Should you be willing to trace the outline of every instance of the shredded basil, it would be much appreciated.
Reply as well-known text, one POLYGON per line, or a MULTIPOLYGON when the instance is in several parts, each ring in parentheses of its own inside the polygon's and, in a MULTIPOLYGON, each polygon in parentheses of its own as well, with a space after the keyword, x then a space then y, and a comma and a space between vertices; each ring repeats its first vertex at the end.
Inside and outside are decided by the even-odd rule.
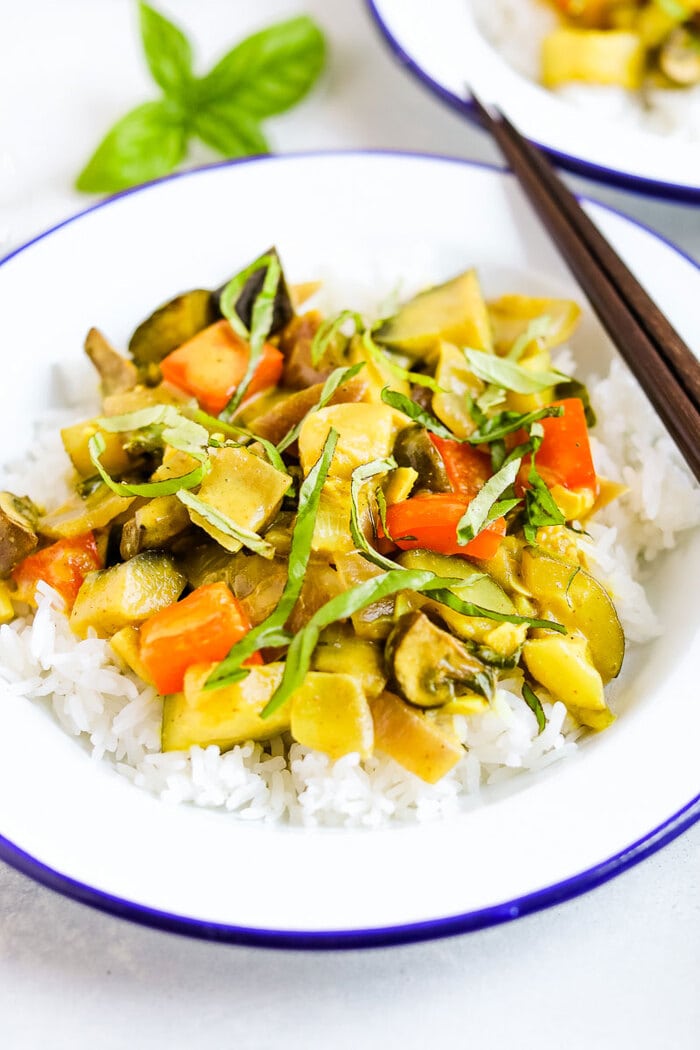
POLYGON ((269 645, 287 644, 279 641, 282 629, 299 597, 306 573, 322 488, 325 482, 338 439, 337 431, 330 429, 321 455, 301 486, 297 518, 293 532, 288 564, 288 576, 280 601, 268 618, 245 635, 231 650, 227 656, 215 669, 206 682, 206 689, 218 688, 239 681, 247 675, 248 671, 242 667, 243 662, 257 650, 269 645))
POLYGON ((383 459, 378 459, 358 467, 352 472, 351 481, 351 502, 350 531, 356 547, 367 560, 388 571, 396 570, 396 564, 382 555, 370 546, 360 526, 359 517, 359 495, 361 487, 369 480, 396 468, 397 464, 394 457, 383 459))
POLYGON ((550 370, 533 372, 507 358, 502 358, 490 353, 466 348, 464 353, 471 370, 481 379, 504 389, 523 394, 536 393, 563 381, 568 381, 568 377, 558 372, 550 370))
POLYGON ((311 347, 311 363, 315 367, 320 363, 327 351, 338 335, 342 333, 342 327, 347 323, 352 322, 355 334, 364 328, 364 321, 359 313, 349 310, 344 310, 334 318, 327 319, 322 322, 314 336, 311 347))
MULTIPOLYGON (((521 463, 521 459, 515 459, 510 461, 486 482, 475 497, 470 502, 457 527, 457 540, 460 545, 466 545, 484 528, 489 521, 499 517, 500 512, 492 516, 491 512, 505 491, 513 485, 521 463)), ((508 500, 509 509, 516 505, 520 500, 508 500)))
POLYGON ((499 441, 509 434, 521 429, 528 429, 532 423, 537 422, 544 418, 563 416, 564 409, 560 406, 551 405, 546 407, 523 414, 506 411, 498 414, 490 419, 486 419, 480 424, 478 429, 466 439, 469 444, 477 445, 499 441))
POLYGON ((386 387, 381 392, 381 398, 384 403, 396 409, 438 436, 450 440, 461 441, 431 413, 407 396, 386 387))
POLYGON ((269 559, 274 558, 275 552, 274 546, 266 541, 255 532, 237 524, 233 520, 210 504, 188 491, 177 491, 176 496, 189 509, 193 511, 222 533, 239 542, 249 549, 263 557, 269 559))
POLYGON ((105 484, 118 495, 126 497, 133 496, 142 496, 148 498, 175 494, 184 489, 190 489, 199 485, 210 469, 210 461, 204 457, 193 470, 184 475, 155 482, 133 483, 117 482, 113 480, 104 468, 100 461, 100 457, 105 450, 106 445, 102 434, 98 432, 89 438, 88 447, 89 454, 92 462, 105 484))
POLYGON ((538 727, 538 735, 540 735, 546 727, 547 721, 542 705, 537 695, 525 681, 522 688, 523 699, 536 718, 538 727))
MULTIPOLYGON (((245 444, 256 442, 260 444, 264 450, 271 465, 282 473, 290 474, 276 447, 273 443, 249 430, 209 415, 202 410, 196 410, 195 419, 201 422, 206 427, 210 427, 214 433, 218 431, 224 434, 228 434, 233 437, 240 437, 245 439, 245 444)), ((292 494, 290 489, 287 494, 292 494)))
MULTIPOLYGON (((369 355, 377 364, 385 366, 399 379, 406 382, 426 387, 434 393, 443 393, 444 391, 431 376, 405 369, 391 358, 388 353, 376 344, 372 337, 372 331, 364 330, 362 337, 362 343, 364 348, 369 355)), ((375 328, 383 323, 379 322, 375 328)))
POLYGON ((506 356, 506 358, 514 362, 518 362, 526 348, 535 340, 546 338, 550 333, 552 328, 551 319, 548 315, 543 315, 532 320, 528 325, 526 329, 515 341, 506 356))
POLYGON ((375 498, 383 533, 388 540, 393 541, 387 522, 387 507, 385 494, 381 486, 377 486, 375 490, 375 498))
POLYGON ((326 406, 340 386, 347 382, 356 375, 365 366, 365 362, 359 362, 347 368, 337 368, 325 380, 322 390, 316 403, 296 425, 292 427, 277 445, 278 454, 284 452, 298 437, 304 423, 310 415, 326 406))
POLYGON ((272 325, 275 300, 282 274, 280 262, 275 254, 269 253, 262 256, 230 280, 222 293, 220 300, 221 311, 235 332, 249 342, 249 358, 245 373, 234 394, 220 414, 221 419, 229 421, 242 401, 254 374, 262 354, 265 341, 272 325), (252 309, 250 332, 246 327, 235 310, 235 304, 244 286, 251 275, 265 267, 266 272, 262 287, 255 299, 252 309))

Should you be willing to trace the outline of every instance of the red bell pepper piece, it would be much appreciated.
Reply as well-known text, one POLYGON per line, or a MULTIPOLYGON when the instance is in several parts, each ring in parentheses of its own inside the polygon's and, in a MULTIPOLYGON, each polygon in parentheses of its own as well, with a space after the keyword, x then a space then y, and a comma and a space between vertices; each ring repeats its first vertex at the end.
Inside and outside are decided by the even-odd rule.
MULTIPOLYGON (((250 630, 250 623, 241 605, 223 582, 200 586, 184 599, 161 610, 144 622, 140 629, 140 657, 160 693, 166 695, 182 690, 185 672, 192 664, 215 662, 223 659, 235 643, 250 630)), ((263 663, 260 653, 254 653, 245 663, 249 665, 263 663)))
MULTIPOLYGON (((195 397, 205 411, 217 416, 228 403, 244 376, 248 365, 250 350, 249 345, 234 332, 227 320, 223 319, 207 327, 163 359, 161 369, 164 379, 195 397)), ((281 377, 284 361, 283 354, 270 344, 265 345, 243 401, 268 387, 275 385, 281 377)))
POLYGON ((493 473, 490 457, 468 444, 454 440, 444 439, 430 432, 429 437, 443 460, 448 478, 454 492, 465 495, 470 499, 474 497, 493 473))
POLYGON ((470 501, 459 494, 437 493, 423 496, 417 496, 396 503, 387 508, 386 518, 388 529, 395 544, 402 549, 424 548, 438 553, 488 559, 495 555, 506 529, 506 523, 502 517, 492 522, 466 545, 460 545, 457 541, 456 528, 470 501))
MULTIPOLYGON (((563 416, 545 418, 540 421, 545 435, 535 457, 537 470, 549 486, 560 484, 571 490, 590 489, 597 491, 597 480, 592 457, 583 403, 578 397, 555 401, 552 405, 564 407, 563 416)), ((527 473, 530 463, 530 456, 526 456, 520 476, 523 485, 527 488, 527 473)), ((527 436, 523 430, 515 435, 514 444, 527 440, 527 436)))
POLYGON ((87 574, 102 568, 102 562, 93 533, 89 532, 75 538, 63 539, 27 557, 14 569, 12 576, 18 587, 18 598, 33 604, 37 582, 43 580, 59 593, 70 610, 87 574))

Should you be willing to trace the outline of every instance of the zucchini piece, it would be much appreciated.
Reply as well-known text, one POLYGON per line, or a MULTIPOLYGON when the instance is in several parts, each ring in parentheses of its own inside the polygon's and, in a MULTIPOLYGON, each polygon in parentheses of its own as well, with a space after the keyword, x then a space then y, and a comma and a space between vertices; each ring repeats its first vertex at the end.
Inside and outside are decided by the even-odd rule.
POLYGON ((385 656, 399 691, 410 703, 423 708, 440 707, 464 695, 477 694, 491 700, 495 686, 495 675, 492 669, 484 664, 462 643, 450 634, 438 627, 422 611, 413 611, 400 618, 388 639, 385 656))
POLYGON ((394 694, 386 691, 370 703, 374 726, 374 737, 375 749, 380 750, 427 783, 435 784, 464 757, 464 749, 455 736, 416 709, 412 708, 394 694))
POLYGON ((195 664, 185 673, 184 692, 164 697, 161 741, 163 752, 185 750, 193 746, 205 747, 217 744, 223 751, 250 740, 264 740, 290 729, 291 704, 285 705, 266 719, 261 719, 261 713, 280 683, 285 664, 277 663, 251 667, 245 679, 232 685, 209 691, 203 687, 216 664, 195 664))
POLYGON ((80 637, 85 637, 90 627, 101 637, 109 637, 126 626, 141 624, 157 611, 172 604, 177 600, 185 586, 186 580, 176 567, 171 557, 163 552, 148 551, 113 567, 88 574, 78 593, 70 618, 71 629, 80 637))
POLYGON ((615 718, 605 702, 602 677, 593 665, 589 647, 585 639, 579 636, 549 635, 551 636, 530 639, 523 645, 523 660, 530 673, 539 682, 555 697, 561 700, 573 716, 582 724, 598 730, 606 728, 615 718))
POLYGON ((476 428, 476 424, 470 415, 468 407, 471 399, 477 399, 484 389, 484 383, 472 373, 461 350, 450 343, 442 341, 439 345, 435 381, 443 392, 434 394, 432 400, 432 411, 458 438, 467 438, 476 428))
POLYGON ((593 665, 606 683, 618 675, 623 661, 625 645, 624 634, 612 600, 605 588, 592 576, 581 568, 556 557, 540 548, 526 547, 522 553, 522 575, 524 583, 540 606, 542 615, 564 624, 571 631, 581 633, 588 643, 593 665))
MULTIPOLYGON (((223 447, 211 453, 212 468, 201 484, 198 494, 200 499, 228 517, 238 525, 257 533, 273 520, 279 509, 284 495, 292 479, 242 447, 223 447)), ((194 510, 190 510, 189 514, 193 523, 199 526, 228 551, 235 552, 241 549, 241 542, 224 533, 211 524, 194 510)))
POLYGON ((38 510, 28 497, 18 497, 9 492, 0 492, 0 577, 7 577, 17 565, 37 547, 38 539, 36 534, 38 510))
POLYGON ((382 692, 387 682, 382 649, 377 643, 368 639, 358 637, 350 625, 338 623, 330 626, 322 632, 312 658, 312 670, 352 676, 358 678, 367 697, 374 698, 382 692))
POLYGON ((385 322, 375 333, 375 340, 379 343, 402 351, 417 359, 424 357, 442 340, 480 350, 492 351, 492 334, 487 310, 475 270, 471 269, 444 283, 422 292, 401 307, 396 315, 385 322))
POLYGON ((411 467, 418 473, 418 488, 425 488, 435 492, 451 492, 452 488, 441 456, 425 428, 418 424, 413 424, 398 433, 394 446, 393 455, 400 467, 411 467))
POLYGON ((74 538, 92 530, 105 527, 130 508, 136 497, 122 497, 115 493, 101 481, 83 500, 76 492, 64 504, 39 518, 38 531, 51 539, 74 538))
POLYGON ((164 357, 222 316, 209 290, 197 289, 181 294, 163 304, 138 326, 131 337, 128 348, 135 362, 140 366, 159 364, 164 357))
POLYGON ((306 675, 303 683, 294 693, 291 700, 291 733, 295 740, 302 745, 321 751, 335 759, 351 753, 359 753, 361 758, 366 758, 372 753, 374 737, 372 714, 359 679, 351 674, 338 674, 318 672, 311 672, 306 675))

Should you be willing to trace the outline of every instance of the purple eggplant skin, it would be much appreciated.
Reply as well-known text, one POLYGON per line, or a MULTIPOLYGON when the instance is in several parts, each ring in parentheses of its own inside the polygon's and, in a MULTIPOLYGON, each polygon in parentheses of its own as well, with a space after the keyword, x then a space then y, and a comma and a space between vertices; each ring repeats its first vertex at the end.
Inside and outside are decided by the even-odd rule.
MULTIPOLYGON (((235 304, 235 310, 244 325, 250 330, 254 303, 262 288, 266 273, 266 267, 261 267, 248 278, 235 304)), ((274 305, 272 323, 268 334, 272 336, 283 330, 294 316, 295 312, 282 267, 280 263, 280 278, 277 289, 274 305)), ((221 317, 220 301, 221 295, 229 282, 227 282, 212 293, 212 305, 218 316, 221 317)), ((273 256, 280 262, 279 256, 275 247, 268 249, 265 255, 273 256)))

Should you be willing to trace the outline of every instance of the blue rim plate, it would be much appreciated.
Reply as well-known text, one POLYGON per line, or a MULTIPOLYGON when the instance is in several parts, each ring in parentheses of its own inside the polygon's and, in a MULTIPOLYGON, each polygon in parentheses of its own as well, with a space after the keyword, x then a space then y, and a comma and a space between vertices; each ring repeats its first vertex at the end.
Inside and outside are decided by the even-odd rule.
POLYGON ((605 128, 598 117, 572 107, 514 71, 481 36, 469 11, 469 0, 436 0, 428 6, 420 0, 366 0, 368 10, 392 53, 421 84, 471 122, 480 124, 473 106, 464 99, 467 80, 482 99, 498 103, 524 133, 565 169, 611 186, 680 203, 700 203, 700 145, 676 141, 657 135, 622 128, 619 121, 605 128))
MULTIPOLYGON (((700 638, 682 582, 700 563, 700 537, 694 536, 664 562, 663 574, 651 586, 667 633, 632 662, 619 687, 617 725, 538 777, 523 776, 510 790, 484 794, 485 803, 434 823, 374 830, 255 827, 215 811, 165 805, 115 774, 108 764, 91 762, 85 749, 61 731, 46 710, 25 700, 3 696, 0 705, 0 857, 18 870, 72 898, 142 924, 214 940, 295 948, 346 948, 394 944, 451 935, 514 919, 592 889, 660 848, 700 818, 700 780, 692 756, 700 725, 691 671, 700 655, 700 638), (648 771, 653 760, 662 775, 652 785, 648 771), (679 741, 671 728, 681 720, 686 730, 679 741), (433 891, 437 863, 441 892, 433 891)), ((32 336, 33 368, 28 382, 25 353, 12 354, 0 429, 4 447, 22 448, 30 439, 31 423, 56 397, 50 367, 60 358, 79 360, 83 332, 96 321, 119 343, 149 308, 181 288, 211 285, 275 241, 293 281, 314 277, 330 257, 341 292, 343 276, 380 278, 372 260, 381 259, 386 286, 417 256, 437 280, 475 262, 490 295, 505 290, 576 292, 510 176, 499 169, 448 158, 380 152, 345 152, 251 159, 182 173, 99 203, 15 250, 0 263, 0 292, 6 305, 0 323, 2 345, 21 346, 41 288, 42 317, 52 320, 32 336)), ((700 335, 693 303, 700 292, 700 269, 676 248, 618 212, 586 200, 585 206, 690 341, 700 335)), ((610 348, 593 322, 588 320, 581 349, 607 358, 610 348)))

